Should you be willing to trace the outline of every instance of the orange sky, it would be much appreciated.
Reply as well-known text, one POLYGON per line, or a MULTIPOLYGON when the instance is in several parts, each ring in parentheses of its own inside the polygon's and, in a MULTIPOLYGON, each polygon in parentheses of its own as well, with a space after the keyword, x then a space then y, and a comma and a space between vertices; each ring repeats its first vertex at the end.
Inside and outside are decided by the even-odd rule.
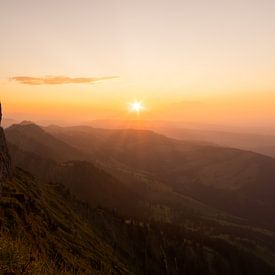
POLYGON ((0 16, 0 33, 2 38, 0 48, 0 97, 5 106, 6 116, 24 119, 31 119, 87 121, 102 118, 136 119, 136 115, 128 111, 128 104, 136 99, 143 101, 146 108, 141 117, 147 119, 187 120, 205 122, 240 122, 259 123, 263 121, 273 123, 275 119, 275 21, 274 17, 275 5, 273 0, 217 1, 213 0, 177 1, 153 1, 100 0, 90 1, 86 0, 76 1, 9 0, 1 3, 0 16))

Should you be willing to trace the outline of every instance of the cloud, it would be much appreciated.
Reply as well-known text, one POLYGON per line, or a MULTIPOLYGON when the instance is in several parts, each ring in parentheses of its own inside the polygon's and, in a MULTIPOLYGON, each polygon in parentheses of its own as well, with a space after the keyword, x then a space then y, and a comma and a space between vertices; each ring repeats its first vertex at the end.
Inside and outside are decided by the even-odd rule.
POLYGON ((113 78, 118 78, 117 76, 97 77, 78 77, 58 76, 51 76, 39 77, 19 76, 14 76, 16 77, 11 77, 10 80, 19 82, 20 84, 35 85, 49 85, 70 84, 77 84, 88 83, 92 83, 104 80, 115 79, 113 78))

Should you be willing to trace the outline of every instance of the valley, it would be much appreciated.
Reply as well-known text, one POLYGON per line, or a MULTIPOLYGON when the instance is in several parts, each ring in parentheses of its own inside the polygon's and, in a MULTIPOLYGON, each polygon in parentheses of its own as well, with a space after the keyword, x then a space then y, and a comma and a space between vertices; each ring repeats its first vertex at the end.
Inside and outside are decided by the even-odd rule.
MULTIPOLYGON (((36 253, 42 260, 40 268, 45 268, 43 261, 47 263, 58 238, 58 256, 47 269, 75 269, 81 272, 90 268, 104 274, 109 270, 116 274, 139 274, 141 270, 145 274, 181 274, 186 271, 195 274, 205 274, 205 269, 211 274, 238 272, 234 274, 247 274, 258 268, 266 274, 272 274, 274 270, 275 255, 274 214, 273 193, 269 190, 275 186, 272 180, 275 162, 272 158, 245 151, 171 139, 151 131, 94 129, 90 127, 75 127, 71 128, 53 127, 42 128, 32 123, 25 123, 12 126, 5 131, 14 169, 14 177, 12 181, 7 181, 4 186, 5 195, 1 200, 3 208, 1 214, 5 221, 1 228, 3 236, 8 236, 7 232, 14 232, 18 237, 18 228, 32 223, 33 233, 20 232, 34 243, 43 219, 48 225, 47 232, 38 234, 52 238, 47 241, 49 247, 41 254, 38 247, 36 253), (81 253, 74 259, 66 250, 75 252, 79 249, 88 251, 85 255, 81 253), (74 231, 80 239, 66 244, 74 231), (239 270, 239 260, 246 263, 243 270, 239 270), (54 237, 49 236, 56 230, 60 233, 54 237), (200 265, 195 270, 193 263, 199 261, 200 265), (41 218, 35 218, 34 213, 40 213, 41 218), (75 249, 68 248, 76 242, 75 249), (108 261, 108 252, 111 256, 112 262, 108 261), (81 244, 83 239, 92 241, 81 244), (28 207, 28 201, 36 205, 28 207), (93 237, 96 244, 92 249, 93 237), (46 210, 48 217, 43 216, 46 210)), ((15 268, 23 268, 19 264, 15 268)))

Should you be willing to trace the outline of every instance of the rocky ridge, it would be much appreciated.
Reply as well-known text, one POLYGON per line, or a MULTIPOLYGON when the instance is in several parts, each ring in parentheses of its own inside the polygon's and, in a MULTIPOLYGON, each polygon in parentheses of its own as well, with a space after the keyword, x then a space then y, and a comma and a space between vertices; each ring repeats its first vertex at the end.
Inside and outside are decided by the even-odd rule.
POLYGON ((4 132, 3 128, 0 127, 0 189, 1 191, 2 184, 4 181, 11 177, 11 161, 8 149, 4 132))

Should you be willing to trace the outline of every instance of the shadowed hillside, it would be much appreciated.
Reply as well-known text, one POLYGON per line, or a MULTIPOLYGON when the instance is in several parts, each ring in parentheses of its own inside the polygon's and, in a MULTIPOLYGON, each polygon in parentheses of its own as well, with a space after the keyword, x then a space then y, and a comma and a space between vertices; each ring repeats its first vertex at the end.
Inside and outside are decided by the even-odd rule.
MULTIPOLYGON (((145 173, 134 169, 110 157, 103 149, 98 146, 102 151, 101 155, 93 154, 88 159, 92 160, 101 159, 97 162, 97 166, 87 161, 76 161, 58 162, 58 158, 54 158, 53 154, 51 160, 30 147, 27 152, 25 147, 19 143, 15 145, 9 141, 9 148, 14 160, 13 162, 14 166, 19 166, 30 172, 44 182, 61 182, 82 199, 86 201, 93 206, 100 205, 106 207, 118 209, 122 213, 127 213, 136 216, 147 217, 151 217, 167 221, 182 215, 193 215, 193 212, 198 212, 208 216, 214 216, 221 213, 202 203, 186 196, 173 192, 172 188, 158 179, 153 177, 150 173, 145 173), (159 205, 164 205, 164 210, 159 209, 159 205), (162 211, 170 213, 163 216, 162 211)), ((7 136, 14 142, 12 135, 14 130, 7 129, 7 136)), ((24 135, 24 129, 28 132, 28 128, 24 125, 19 125, 22 135, 24 135)), ((57 146, 55 151, 59 151, 57 146)), ((147 132, 151 135, 153 133, 147 132)))
POLYGON ((275 159, 252 152, 203 144, 199 143, 175 140, 155 133, 151 131, 135 130, 112 130, 96 129, 89 127, 72 127, 64 128, 55 126, 46 128, 49 133, 80 150, 105 163, 117 161, 111 166, 115 167, 121 163, 132 169, 151 173, 154 177, 163 181, 176 192, 186 195, 229 213, 254 220, 267 226, 275 226, 274 214, 275 210, 275 159))
POLYGON ((0 198, 1 209, 0 214, 0 272, 47 274, 59 273, 76 274, 205 274, 274 274, 274 268, 273 264, 275 257, 272 246, 274 238, 273 234, 250 229, 219 225, 211 222, 203 224, 198 220, 187 220, 178 226, 170 224, 133 219, 119 216, 109 211, 98 208, 90 208, 87 204, 77 201, 64 186, 57 184, 43 184, 38 182, 30 175, 20 170, 16 170, 14 179, 4 184, 4 193, 0 198), (224 236, 218 235, 220 231, 224 232, 224 236))
MULTIPOLYGON (((87 161, 77 161, 57 162, 57 159, 44 158, 39 151, 35 155, 34 150, 26 151, 19 148, 20 144, 9 144, 15 165, 22 165, 36 173, 40 180, 35 179, 32 175, 16 167, 13 177, 3 183, 3 191, 0 198, 0 272, 46 274, 58 273, 79 274, 231 274, 275 274, 275 238, 274 231, 261 228, 249 222, 216 210, 191 198, 173 191, 170 184, 156 180, 153 173, 138 174, 141 170, 128 170, 133 164, 123 167, 120 159, 115 168, 113 161, 106 165, 118 179, 87 161), (123 211, 123 207, 128 207, 127 211, 123 211), (104 207, 100 207, 101 202, 104 207)), ((152 144, 156 143, 165 153, 168 145, 177 150, 178 143, 164 137, 156 142, 154 134, 149 132, 149 138, 141 141, 154 151, 157 147, 152 144)), ((128 139, 129 147, 127 153, 131 152, 131 147, 140 141, 140 137, 128 139)), ((191 152, 192 146, 188 145, 186 152, 191 152)), ((113 138, 117 144, 121 138, 113 138)), ((1 164, 6 165, 6 161, 2 159, 1 164)), ((6 145, 3 150, 7 152, 6 145)))

